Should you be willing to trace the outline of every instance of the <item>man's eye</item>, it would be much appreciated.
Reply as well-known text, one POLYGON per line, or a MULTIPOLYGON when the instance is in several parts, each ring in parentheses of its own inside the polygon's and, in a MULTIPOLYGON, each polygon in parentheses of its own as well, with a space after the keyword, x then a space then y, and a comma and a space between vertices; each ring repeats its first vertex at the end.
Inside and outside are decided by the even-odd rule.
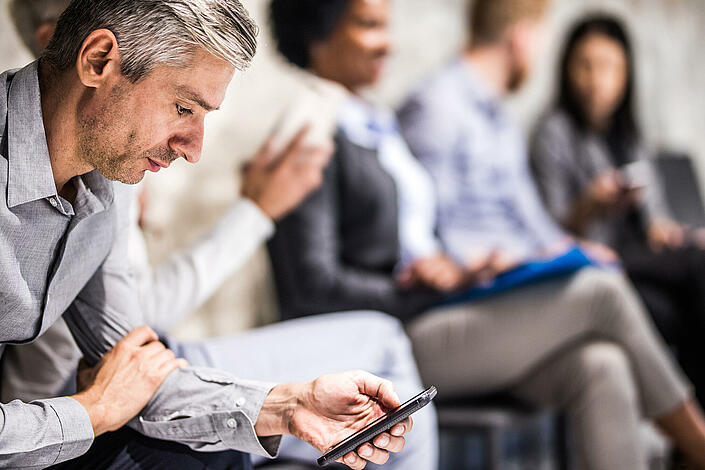
POLYGON ((192 114, 192 110, 188 108, 186 108, 177 104, 176 107, 177 113, 181 116, 185 115, 186 114, 192 114))

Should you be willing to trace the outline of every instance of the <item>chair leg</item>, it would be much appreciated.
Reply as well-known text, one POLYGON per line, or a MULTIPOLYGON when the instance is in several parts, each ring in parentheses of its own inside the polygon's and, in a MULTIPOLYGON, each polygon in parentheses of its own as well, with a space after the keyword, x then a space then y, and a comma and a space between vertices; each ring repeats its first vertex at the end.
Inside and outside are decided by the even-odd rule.
POLYGON ((486 461, 488 470, 500 470, 504 467, 502 453, 502 432, 498 429, 491 429, 486 436, 486 461))

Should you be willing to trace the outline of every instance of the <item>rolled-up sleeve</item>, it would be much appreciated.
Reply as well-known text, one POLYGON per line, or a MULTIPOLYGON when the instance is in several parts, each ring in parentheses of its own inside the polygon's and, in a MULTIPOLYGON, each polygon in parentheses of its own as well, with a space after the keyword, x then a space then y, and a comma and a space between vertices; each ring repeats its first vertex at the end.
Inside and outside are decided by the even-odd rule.
POLYGON ((86 452, 92 444, 94 436, 90 419, 85 409, 75 400, 69 397, 63 397, 24 403, 18 400, 0 406, 0 468, 42 468, 75 458, 86 452))

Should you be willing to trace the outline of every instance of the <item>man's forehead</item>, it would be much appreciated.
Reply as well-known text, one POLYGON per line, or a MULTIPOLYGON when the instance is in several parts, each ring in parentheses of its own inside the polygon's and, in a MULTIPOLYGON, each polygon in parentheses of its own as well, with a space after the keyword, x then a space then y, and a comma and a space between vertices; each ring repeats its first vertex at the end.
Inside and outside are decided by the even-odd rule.
POLYGON ((176 87, 176 92, 179 97, 186 99, 193 102, 197 104, 207 111, 209 112, 214 110, 218 110, 219 106, 215 104, 209 103, 206 98, 202 96, 199 92, 187 85, 180 85, 176 87))

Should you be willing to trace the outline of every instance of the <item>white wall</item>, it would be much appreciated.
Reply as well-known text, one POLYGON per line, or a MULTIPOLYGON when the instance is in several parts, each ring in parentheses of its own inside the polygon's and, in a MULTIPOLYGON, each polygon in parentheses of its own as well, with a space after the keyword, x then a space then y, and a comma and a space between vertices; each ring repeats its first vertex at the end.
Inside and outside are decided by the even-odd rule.
MULTIPOLYGON (((547 49, 530 83, 509 105, 527 129, 551 97, 555 57, 566 27, 584 11, 599 8, 619 12, 631 26, 637 50, 639 114, 647 136, 653 144, 687 151, 695 155, 701 177, 705 182, 705 66, 702 49, 705 44, 705 0, 555 0, 549 23, 550 34, 547 49)), ((171 251, 185 245, 215 221, 237 195, 236 169, 263 139, 278 114, 299 88, 298 82, 276 56, 266 28, 266 0, 244 0, 246 5, 262 27, 259 53, 251 69, 234 80, 222 111, 208 118, 206 144, 202 161, 194 169, 181 162, 164 174, 148 180, 151 203, 147 219, 150 246, 154 260, 162 259, 171 251)), ((414 84, 436 66, 451 57, 462 43, 464 0, 394 0, 395 14, 393 28, 396 44, 396 52, 384 81, 373 93, 374 99, 392 105, 399 103, 414 84)), ((245 268, 245 274, 235 275, 203 309, 176 332, 182 336, 192 337, 233 332, 271 318, 274 304, 265 253, 261 252, 245 268)), ((6 14, 8 0, 0 0, 0 70, 20 66, 31 60, 14 35, 6 14)))

